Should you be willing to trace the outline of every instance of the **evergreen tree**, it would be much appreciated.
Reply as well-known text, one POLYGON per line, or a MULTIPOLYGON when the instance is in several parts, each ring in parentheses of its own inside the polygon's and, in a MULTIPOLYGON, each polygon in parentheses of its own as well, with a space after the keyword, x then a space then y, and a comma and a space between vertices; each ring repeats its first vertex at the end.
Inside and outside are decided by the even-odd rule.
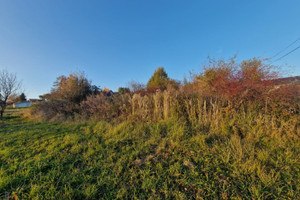
POLYGON ((23 93, 19 96, 20 102, 23 102, 27 100, 25 94, 23 93))
POLYGON ((150 79, 149 80, 146 87, 148 90, 151 89, 166 89, 167 85, 169 81, 169 80, 168 76, 163 67, 159 67, 154 73, 150 79))

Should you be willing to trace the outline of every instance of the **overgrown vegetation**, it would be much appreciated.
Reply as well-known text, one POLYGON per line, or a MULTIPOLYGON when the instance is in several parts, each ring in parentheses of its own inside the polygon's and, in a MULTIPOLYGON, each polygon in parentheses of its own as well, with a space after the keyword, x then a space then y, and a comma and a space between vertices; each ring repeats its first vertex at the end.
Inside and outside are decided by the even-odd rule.
POLYGON ((157 120, 173 118, 184 118, 191 123, 206 117, 204 113, 207 108, 213 104, 221 109, 233 109, 237 111, 241 109, 247 110, 248 106, 254 105, 258 108, 264 108, 263 111, 269 113, 279 113, 284 112, 286 115, 299 113, 299 85, 286 84, 278 79, 280 74, 272 66, 264 64, 263 60, 253 59, 236 63, 235 58, 228 61, 222 60, 210 60, 204 71, 199 74, 193 74, 191 81, 187 82, 183 85, 179 82, 169 78, 165 70, 161 67, 157 69, 149 80, 146 87, 139 83, 131 83, 132 92, 127 88, 119 88, 119 92, 113 94, 106 89, 101 91, 98 87, 92 85, 84 76, 84 74, 72 74, 68 77, 62 76, 58 78, 51 93, 44 95, 45 103, 39 104, 28 114, 33 118, 50 120, 73 119, 94 119, 112 121, 121 121, 125 118, 136 118, 150 120, 157 120))
MULTIPOLYGON (((296 199, 300 196, 299 177, 300 145, 299 87, 281 82, 277 74, 260 60, 254 59, 237 64, 234 60, 227 61, 211 61, 203 73, 193 75, 192 80, 180 86, 175 80, 176 86, 165 83, 171 81, 162 68, 158 69, 145 88, 140 84, 133 84, 134 92, 124 88, 113 94, 108 90, 90 93, 76 102, 50 94, 46 102, 38 104, 26 113, 31 119, 19 118, 13 114, 0 124, 0 195, 8 192, 22 198, 39 199, 296 199)), ((73 88, 79 85, 77 81, 73 88)))

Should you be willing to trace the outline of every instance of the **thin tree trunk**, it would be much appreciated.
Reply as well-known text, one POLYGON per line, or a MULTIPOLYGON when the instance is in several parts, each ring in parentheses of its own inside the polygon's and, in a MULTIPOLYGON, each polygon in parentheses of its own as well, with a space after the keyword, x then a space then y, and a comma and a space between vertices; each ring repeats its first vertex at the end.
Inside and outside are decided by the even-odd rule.
POLYGON ((3 115, 4 111, 2 109, 1 112, 0 120, 3 120, 3 115))

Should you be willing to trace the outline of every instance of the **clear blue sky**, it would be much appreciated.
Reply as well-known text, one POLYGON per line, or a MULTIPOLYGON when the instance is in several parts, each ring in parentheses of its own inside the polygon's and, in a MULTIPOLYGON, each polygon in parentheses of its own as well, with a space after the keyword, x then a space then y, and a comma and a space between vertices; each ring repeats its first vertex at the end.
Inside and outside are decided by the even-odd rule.
MULTIPOLYGON (((134 80, 146 83, 156 68, 160 66, 164 67, 170 77, 180 80, 191 71, 200 72, 203 64, 207 61, 207 56, 218 58, 228 58, 238 54, 239 60, 255 57, 270 57, 300 37, 300 0, 276 0, 199 0, 195 1, 157 0, 107 0, 103 1, 81 0, 0 0, 0 69, 5 69, 16 74, 23 83, 23 88, 28 97, 32 98, 50 91, 52 84, 59 75, 66 75, 75 71, 85 71, 92 83, 97 85, 115 90, 120 86, 125 86, 129 81, 134 80)), ((294 52, 275 64, 282 65, 286 63, 295 67, 290 75, 300 75, 300 49, 294 52)), ((299 41, 288 50, 291 50, 300 45, 299 41)))

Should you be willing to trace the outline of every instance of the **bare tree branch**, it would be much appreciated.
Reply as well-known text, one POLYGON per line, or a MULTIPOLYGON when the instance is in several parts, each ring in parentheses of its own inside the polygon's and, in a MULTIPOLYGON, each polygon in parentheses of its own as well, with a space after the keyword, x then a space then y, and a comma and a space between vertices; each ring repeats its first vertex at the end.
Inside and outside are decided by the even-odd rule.
POLYGON ((3 114, 5 110, 7 105, 7 101, 10 95, 11 95, 17 91, 20 88, 21 84, 17 79, 16 75, 8 72, 7 70, 3 70, 1 71, 0 72, 0 110, 0 117, 1 121, 3 118, 3 114))

